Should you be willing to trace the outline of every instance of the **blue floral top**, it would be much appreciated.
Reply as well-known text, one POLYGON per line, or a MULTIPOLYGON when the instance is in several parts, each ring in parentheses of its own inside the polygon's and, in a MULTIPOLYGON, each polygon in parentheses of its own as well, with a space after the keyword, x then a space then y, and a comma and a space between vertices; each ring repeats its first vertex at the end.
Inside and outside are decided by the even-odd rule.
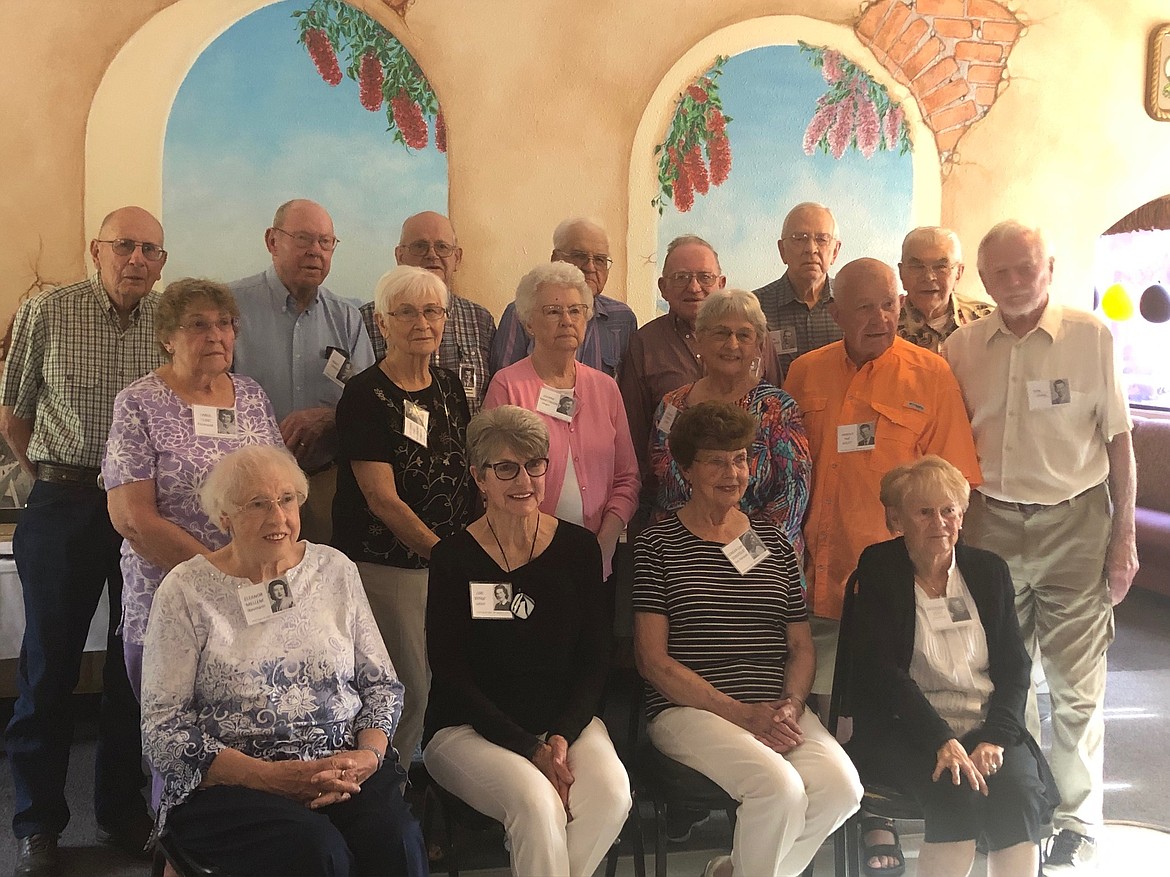
POLYGON ((161 831, 168 810, 184 801, 203 781, 218 752, 230 748, 262 760, 317 759, 355 748, 357 732, 376 727, 390 738, 400 716, 404 690, 393 669, 353 562, 331 547, 307 543, 304 559, 285 574, 293 607, 248 626, 236 590, 249 581, 224 574, 202 554, 173 568, 156 592, 146 636, 143 666, 142 719, 144 753, 164 782, 158 822, 161 831))

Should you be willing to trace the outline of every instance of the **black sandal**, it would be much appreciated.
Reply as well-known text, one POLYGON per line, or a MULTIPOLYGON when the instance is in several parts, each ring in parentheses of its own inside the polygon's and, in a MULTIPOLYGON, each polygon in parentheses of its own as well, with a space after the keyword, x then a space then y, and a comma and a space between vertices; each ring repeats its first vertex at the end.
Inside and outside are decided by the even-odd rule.
POLYGON ((861 834, 862 866, 865 873, 871 877, 898 877, 905 873, 905 859, 900 844, 900 837, 893 820, 883 817, 867 816, 860 819, 859 829, 861 834), (865 837, 872 831, 887 831, 894 836, 894 844, 866 844, 865 837), (874 857, 889 857, 898 860, 895 865, 887 867, 873 867, 869 865, 869 860, 874 857))

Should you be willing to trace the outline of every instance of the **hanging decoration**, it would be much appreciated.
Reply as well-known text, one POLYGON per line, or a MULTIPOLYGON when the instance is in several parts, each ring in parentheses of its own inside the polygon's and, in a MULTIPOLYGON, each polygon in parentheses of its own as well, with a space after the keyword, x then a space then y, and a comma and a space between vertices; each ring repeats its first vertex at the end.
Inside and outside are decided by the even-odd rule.
POLYGON ((1150 286, 1143 292, 1139 305, 1140 312, 1143 318, 1152 323, 1165 323, 1170 321, 1170 294, 1164 286, 1156 283, 1150 286))
POLYGON ((672 202, 680 213, 688 212, 693 206, 696 195, 703 196, 727 180, 731 170, 731 150, 727 130, 731 118, 724 115, 717 83, 728 56, 718 56, 710 69, 694 80, 680 96, 665 140, 654 148, 658 163, 659 192, 651 202, 661 216, 667 202, 672 202))
POLYGON ((1101 311, 1110 319, 1117 322, 1127 321, 1132 318, 1135 312, 1132 300, 1122 284, 1116 283, 1107 288, 1101 300, 1101 311))

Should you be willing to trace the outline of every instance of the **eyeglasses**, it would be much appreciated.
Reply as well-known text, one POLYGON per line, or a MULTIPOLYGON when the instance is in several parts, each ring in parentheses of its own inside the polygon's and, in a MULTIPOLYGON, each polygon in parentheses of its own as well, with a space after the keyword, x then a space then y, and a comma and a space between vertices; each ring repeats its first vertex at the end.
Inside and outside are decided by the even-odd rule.
POLYGON ((566 313, 573 320, 588 319, 591 312, 591 306, 584 304, 567 306, 553 305, 542 306, 540 310, 544 317, 552 321, 560 321, 566 313))
POLYGON ((744 346, 756 343, 758 340, 758 335, 754 329, 742 329, 734 331, 724 326, 717 326, 703 330, 703 334, 721 343, 725 343, 734 335, 738 343, 744 346))
POLYGON ((405 306, 387 314, 402 323, 416 323, 420 314, 430 323, 436 323, 447 316, 447 309, 439 306, 427 306, 420 310, 409 306, 405 306))
POLYGON ((929 274, 936 275, 944 275, 953 269, 956 263, 952 263, 945 260, 929 264, 916 261, 910 261, 902 264, 902 268, 911 273, 923 275, 929 274))
POLYGON ((702 288, 708 289, 714 286, 719 279, 720 275, 709 272, 693 272, 679 271, 667 275, 666 278, 669 284, 676 287, 689 287, 693 280, 697 281, 702 288))
POLYGON ((599 269, 607 269, 612 265, 613 261, 607 254, 595 254, 577 250, 571 251, 563 251, 557 250, 564 259, 582 269, 591 263, 599 269))
POLYGON ((329 235, 314 235, 302 232, 291 233, 277 227, 272 229, 292 239, 295 246, 299 249, 307 250, 315 243, 323 250, 328 252, 334 250, 340 241, 337 237, 329 235))
POLYGON ((112 240, 99 240, 95 242, 109 244, 114 253, 121 256, 129 256, 137 249, 141 250, 143 258, 149 262, 157 262, 165 258, 167 254, 166 250, 152 243, 136 241, 131 239, 120 238, 112 240))
POLYGON ((716 457, 702 459, 696 458, 694 462, 706 466, 722 471, 731 470, 743 470, 748 468, 748 455, 746 451, 730 458, 716 457))
POLYGON ((239 317, 221 317, 214 321, 209 321, 203 318, 193 318, 184 324, 180 324, 178 328, 191 334, 208 334, 214 328, 224 333, 230 332, 235 333, 238 329, 240 321, 239 317))
MULTIPOLYGON (((500 461, 500 462, 485 464, 482 468, 492 470, 499 481, 510 481, 517 478, 521 468, 521 464, 511 461, 500 461)), ((543 476, 548 469, 549 461, 546 456, 527 460, 523 465, 524 470, 533 478, 543 476)))
POLYGON ((429 251, 433 249, 435 253, 440 259, 445 259, 453 255, 456 250, 456 246, 443 241, 435 241, 417 240, 405 245, 405 249, 412 255, 419 257, 423 257, 427 255, 429 251))
POLYGON ((275 498, 256 497, 238 506, 237 510, 241 514, 252 517, 266 516, 272 509, 278 507, 283 512, 287 513, 299 505, 300 498, 296 493, 286 492, 275 498))
POLYGON ((826 247, 835 240, 833 234, 823 233, 817 233, 813 234, 801 232, 787 235, 783 239, 797 245, 803 245, 812 242, 818 247, 826 247))

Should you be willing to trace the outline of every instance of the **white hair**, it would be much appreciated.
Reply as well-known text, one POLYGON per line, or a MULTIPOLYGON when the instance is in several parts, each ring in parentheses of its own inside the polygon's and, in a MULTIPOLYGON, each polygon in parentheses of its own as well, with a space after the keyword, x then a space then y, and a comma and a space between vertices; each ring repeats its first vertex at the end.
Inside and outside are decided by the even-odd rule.
POLYGON ((590 318, 592 318, 593 294, 581 270, 572 264, 565 262, 549 262, 539 264, 522 277, 517 286, 515 301, 516 314, 521 323, 526 323, 531 319, 539 290, 545 286, 562 286, 576 289, 581 293, 582 303, 590 307, 590 318))
POLYGON ((440 278, 426 269, 403 265, 386 272, 376 283, 374 291, 375 309, 377 313, 388 315, 400 299, 419 301, 429 293, 437 294, 444 308, 448 306, 448 294, 446 286, 440 278))

